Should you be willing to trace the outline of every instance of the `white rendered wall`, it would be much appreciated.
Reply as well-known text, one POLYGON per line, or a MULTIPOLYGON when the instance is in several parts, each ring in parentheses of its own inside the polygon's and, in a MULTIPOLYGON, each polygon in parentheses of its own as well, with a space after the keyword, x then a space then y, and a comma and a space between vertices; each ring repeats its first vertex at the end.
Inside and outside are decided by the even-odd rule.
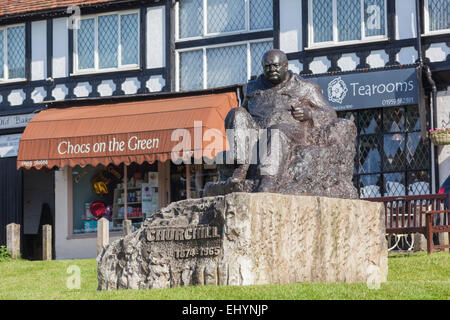
POLYGON ((415 20, 416 22, 415 13, 415 0, 395 0, 396 24, 396 32, 395 32, 397 40, 413 38, 417 37, 416 36, 416 25, 415 20))
POLYGON ((53 78, 63 78, 68 76, 68 63, 69 59, 68 44, 68 18, 58 18, 53 20, 53 67, 52 65, 53 78))
MULTIPOLYGON (((69 212, 71 211, 72 197, 69 193, 71 180, 69 181, 69 170, 66 168, 55 171, 55 245, 56 259, 89 259, 96 258, 97 254, 97 237, 86 238, 68 239, 69 221, 69 212)), ((110 237, 110 242, 119 238, 110 237)))
POLYGON ((158 68, 165 67, 165 58, 166 54, 165 47, 166 32, 165 27, 165 7, 163 6, 149 8, 147 11, 147 54, 146 58, 147 62, 147 69, 158 68))
MULTIPOLYGON (((446 91, 442 91, 438 92, 437 105, 437 124, 436 122, 438 128, 450 128, 450 87, 448 87, 446 91)), ((450 174, 450 145, 446 145, 444 146, 438 146, 439 177, 439 187, 450 174)))
POLYGON ((425 55, 430 61, 431 62, 444 62, 449 54, 450 54, 450 47, 444 42, 440 42, 442 43, 435 43, 431 44, 429 48, 426 50, 425 55))
POLYGON ((294 52, 298 52, 303 50, 302 35, 302 0, 280 0, 280 49, 287 53, 294 52))
POLYGON ((26 96, 25 92, 21 89, 16 89, 18 90, 12 90, 10 94, 8 95, 7 99, 11 105, 12 106, 18 106, 22 105, 26 97, 26 96))
POLYGON ((97 89, 99 93, 102 97, 107 96, 112 96, 114 91, 116 90, 116 86, 113 80, 103 80, 97 89))
POLYGON ((46 69, 47 71, 47 23, 44 19, 44 21, 37 21, 31 23, 31 43, 32 47, 31 72, 31 80, 42 80, 46 79, 47 74, 46 69))
POLYGON ((337 62, 339 68, 341 68, 341 71, 348 71, 355 70, 357 66, 358 66, 360 62, 360 58, 354 53, 349 53, 351 54, 343 54, 340 59, 339 57, 338 64, 337 62))

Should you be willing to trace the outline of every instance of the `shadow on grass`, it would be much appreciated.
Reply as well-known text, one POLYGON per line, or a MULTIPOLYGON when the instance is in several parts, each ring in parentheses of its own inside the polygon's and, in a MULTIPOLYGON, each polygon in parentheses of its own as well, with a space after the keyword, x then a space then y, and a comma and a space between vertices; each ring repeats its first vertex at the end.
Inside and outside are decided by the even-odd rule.
POLYGON ((389 253, 388 256, 389 259, 393 259, 402 258, 402 259, 407 258, 416 258, 420 256, 425 256, 428 254, 425 252, 420 251, 422 252, 401 252, 389 253))

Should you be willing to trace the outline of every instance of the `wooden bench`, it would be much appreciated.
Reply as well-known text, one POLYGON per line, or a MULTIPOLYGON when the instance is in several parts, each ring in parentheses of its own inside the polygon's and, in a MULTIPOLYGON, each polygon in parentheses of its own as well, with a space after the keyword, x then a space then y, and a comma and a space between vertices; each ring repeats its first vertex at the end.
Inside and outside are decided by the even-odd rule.
POLYGON ((435 210, 433 211, 427 211, 423 213, 426 215, 426 229, 427 247, 427 251, 430 255, 436 249, 444 249, 449 248, 450 253, 450 244, 446 245, 434 245, 433 236, 434 233, 443 233, 448 232, 449 244, 450 242, 450 210, 435 210), (433 221, 434 215, 442 215, 443 221, 438 224, 433 221))
MULTIPOLYGON (((436 211, 440 211, 446 209, 447 194, 428 194, 424 195, 401 196, 393 197, 361 198, 364 200, 375 202, 381 202, 384 204, 385 212, 386 235, 391 236, 405 235, 419 233, 424 235, 428 240, 427 234, 426 217, 425 212, 436 211)), ((444 221, 440 221, 439 226, 434 226, 438 228, 445 226, 444 221)), ((448 218, 445 224, 449 224, 448 218)))

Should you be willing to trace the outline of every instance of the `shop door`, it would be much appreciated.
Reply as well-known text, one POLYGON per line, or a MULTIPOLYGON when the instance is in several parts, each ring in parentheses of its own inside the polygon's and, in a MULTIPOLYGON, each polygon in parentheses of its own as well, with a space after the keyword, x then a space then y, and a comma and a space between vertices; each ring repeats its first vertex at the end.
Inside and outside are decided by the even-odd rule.
POLYGON ((24 235, 23 246, 23 257, 27 259, 36 260, 42 258, 42 226, 46 224, 52 225, 52 238, 53 242, 52 247, 54 250, 54 239, 55 227, 54 223, 55 201, 54 193, 55 185, 54 172, 44 169, 40 170, 24 170, 23 175, 23 231, 24 235))
POLYGON ((23 235, 22 196, 22 171, 16 169, 16 157, 11 157, 7 158, 0 158, 0 245, 6 245, 6 226, 10 223, 16 223, 21 225, 21 232, 23 235))

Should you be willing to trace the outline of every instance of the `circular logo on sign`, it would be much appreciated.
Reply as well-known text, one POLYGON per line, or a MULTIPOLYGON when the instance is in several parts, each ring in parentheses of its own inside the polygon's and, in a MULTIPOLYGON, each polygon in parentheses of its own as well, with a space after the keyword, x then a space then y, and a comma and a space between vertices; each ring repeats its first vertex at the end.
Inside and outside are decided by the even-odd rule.
POLYGON ((339 77, 334 79, 328 84, 328 99, 333 102, 341 104, 345 97, 348 90, 346 85, 344 81, 339 77))

